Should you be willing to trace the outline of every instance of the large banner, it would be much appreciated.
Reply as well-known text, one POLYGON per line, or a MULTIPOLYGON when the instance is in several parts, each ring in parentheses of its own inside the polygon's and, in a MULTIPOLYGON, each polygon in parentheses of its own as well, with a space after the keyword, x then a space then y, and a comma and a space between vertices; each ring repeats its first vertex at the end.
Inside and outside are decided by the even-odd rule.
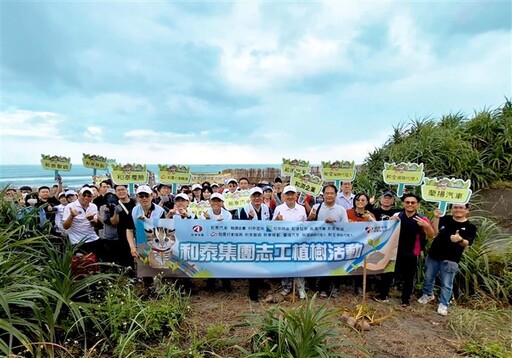
POLYGON ((363 263, 366 257, 368 274, 375 274, 394 270, 400 225, 397 220, 359 223, 290 222, 276 221, 217 221, 207 220, 157 219, 153 221, 144 218, 136 219, 136 230, 137 248, 142 257, 138 264, 138 277, 160 275, 171 277, 183 277, 206 278, 214 277, 225 278, 315 277, 324 276, 358 275, 363 273, 363 263))

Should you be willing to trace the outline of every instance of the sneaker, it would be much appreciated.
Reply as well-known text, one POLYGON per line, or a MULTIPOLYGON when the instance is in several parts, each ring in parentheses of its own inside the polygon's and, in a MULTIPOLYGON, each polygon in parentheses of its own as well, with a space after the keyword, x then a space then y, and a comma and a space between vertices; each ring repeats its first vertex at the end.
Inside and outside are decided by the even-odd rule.
POLYGON ((325 291, 321 291, 320 294, 320 298, 327 298, 328 296, 326 292, 325 291))
POLYGON ((372 299, 377 302, 385 303, 389 302, 389 298, 388 297, 382 298, 378 296, 376 296, 372 299))
POLYGON ((302 300, 306 299, 307 295, 306 294, 305 289, 301 288, 298 289, 299 297, 302 300))
POLYGON ((332 288, 331 293, 330 291, 330 296, 334 298, 338 298, 339 296, 339 289, 337 288, 332 288))
POLYGON ((284 296, 288 296, 286 295, 290 294, 291 290, 290 288, 283 288, 282 292, 281 290, 281 295, 284 296))
POLYGON ((418 303, 422 304, 426 304, 434 300, 436 296, 432 295, 423 294, 418 300, 418 303))
POLYGON ((438 306, 437 312, 438 314, 443 316, 447 316, 448 311, 448 307, 440 303, 438 306))

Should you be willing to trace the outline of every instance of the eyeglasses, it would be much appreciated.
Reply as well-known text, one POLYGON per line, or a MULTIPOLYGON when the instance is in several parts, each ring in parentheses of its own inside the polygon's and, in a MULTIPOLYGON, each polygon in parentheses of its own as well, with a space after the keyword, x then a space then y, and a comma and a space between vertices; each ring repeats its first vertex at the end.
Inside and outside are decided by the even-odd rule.
POLYGON ((150 195, 147 193, 141 193, 136 195, 140 198, 148 198, 150 195))
POLYGON ((404 204, 409 205, 413 205, 418 203, 415 201, 404 201, 404 204))

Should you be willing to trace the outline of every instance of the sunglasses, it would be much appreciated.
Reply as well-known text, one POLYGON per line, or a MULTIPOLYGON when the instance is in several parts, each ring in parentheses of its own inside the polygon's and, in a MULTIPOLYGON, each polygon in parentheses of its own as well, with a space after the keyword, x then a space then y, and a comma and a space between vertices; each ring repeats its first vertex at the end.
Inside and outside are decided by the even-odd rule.
POLYGON ((141 193, 136 195, 140 198, 148 198, 150 195, 146 193, 141 193))
POLYGON ((415 201, 404 201, 404 204, 409 205, 413 205, 418 203, 415 201))

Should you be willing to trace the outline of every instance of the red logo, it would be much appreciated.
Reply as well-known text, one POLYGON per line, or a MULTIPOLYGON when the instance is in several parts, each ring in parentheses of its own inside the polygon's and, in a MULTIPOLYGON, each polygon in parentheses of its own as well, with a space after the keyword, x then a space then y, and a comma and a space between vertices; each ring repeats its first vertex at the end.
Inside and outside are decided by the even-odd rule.
POLYGON ((196 226, 193 226, 192 230, 195 232, 199 232, 203 231, 203 227, 199 225, 194 225, 196 226))

